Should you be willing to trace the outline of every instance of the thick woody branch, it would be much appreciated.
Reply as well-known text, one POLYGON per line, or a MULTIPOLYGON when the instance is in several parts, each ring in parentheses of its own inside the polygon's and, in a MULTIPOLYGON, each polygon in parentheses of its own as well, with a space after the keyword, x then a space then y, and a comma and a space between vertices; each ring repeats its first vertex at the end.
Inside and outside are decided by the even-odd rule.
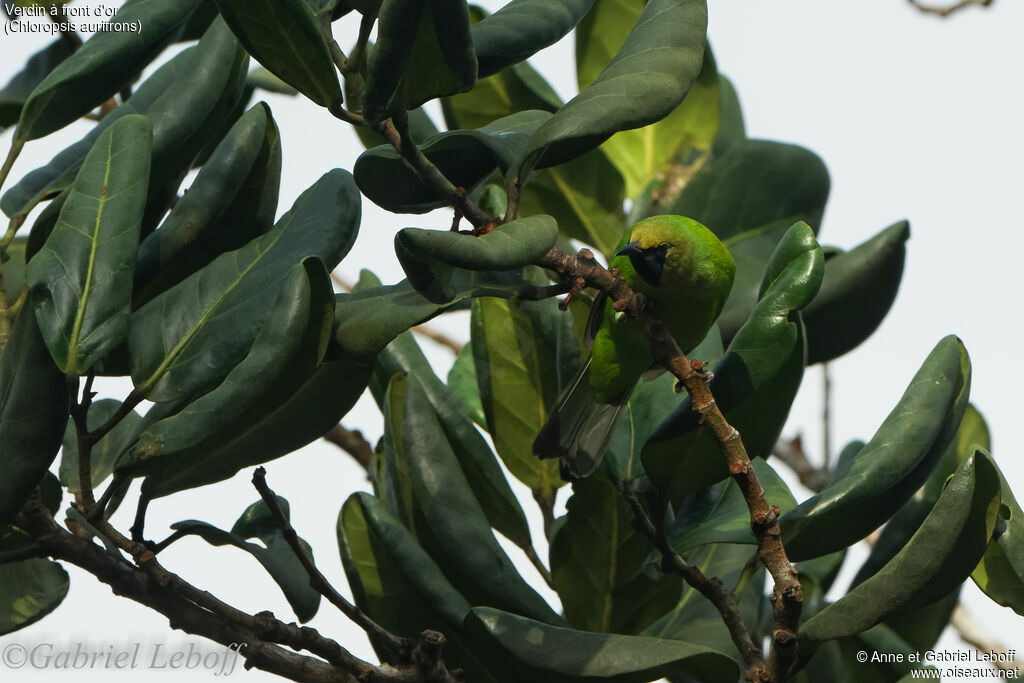
POLYGON ((760 676, 762 681, 783 681, 796 662, 797 632, 802 604, 802 589, 795 569, 790 563, 783 546, 778 522, 779 508, 768 503, 763 489, 752 467, 740 435, 724 418, 708 388, 706 374, 699 363, 691 363, 682 352, 670 334, 657 317, 623 279, 599 265, 588 250, 582 250, 578 256, 570 255, 554 247, 538 264, 555 271, 570 281, 582 276, 588 285, 600 289, 609 295, 616 310, 624 312, 639 323, 651 344, 652 356, 678 379, 691 398, 693 409, 700 414, 702 423, 711 433, 719 445, 730 473, 742 492, 750 514, 751 527, 757 542, 759 557, 774 581, 772 601, 775 621, 771 651, 766 665, 760 676))

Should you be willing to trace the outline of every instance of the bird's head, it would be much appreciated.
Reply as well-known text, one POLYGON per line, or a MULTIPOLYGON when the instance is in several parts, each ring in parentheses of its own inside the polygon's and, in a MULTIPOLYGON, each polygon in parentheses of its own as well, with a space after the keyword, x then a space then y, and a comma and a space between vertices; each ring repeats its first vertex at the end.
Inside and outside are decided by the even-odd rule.
POLYGON ((616 252, 616 256, 627 256, 636 272, 646 283, 656 287, 661 284, 662 276, 666 268, 666 263, 683 263, 691 258, 693 247, 692 236, 678 224, 676 217, 660 216, 639 221, 629 233, 627 243, 616 252))

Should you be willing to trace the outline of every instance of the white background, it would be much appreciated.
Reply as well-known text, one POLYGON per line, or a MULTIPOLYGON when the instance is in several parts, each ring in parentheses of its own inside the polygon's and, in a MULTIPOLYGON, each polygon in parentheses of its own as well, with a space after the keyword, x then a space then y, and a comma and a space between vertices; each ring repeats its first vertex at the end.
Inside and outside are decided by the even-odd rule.
MULTIPOLYGON (((923 15, 901 0, 840 3, 794 0, 773 3, 713 2, 708 30, 720 71, 730 77, 738 90, 749 136, 801 144, 821 155, 830 170, 833 188, 821 231, 821 242, 849 249, 899 219, 910 219, 911 237, 901 293, 882 328, 858 349, 832 364, 834 453, 852 438, 870 438, 935 343, 949 332, 961 336, 974 362, 972 400, 985 416, 993 434, 994 455, 1019 496, 1024 496, 1024 469, 1017 389, 1024 380, 1019 350, 1021 218, 1024 100, 1019 73, 1024 61, 1024 5, 1000 0, 988 9, 971 8, 947 20, 923 15)), ((102 649, 139 641, 145 657, 158 643, 171 650, 193 642, 209 651, 210 643, 169 630, 163 616, 114 595, 94 578, 71 567, 71 593, 55 613, 32 627, 0 639, 0 645, 86 641, 102 649)), ((337 554, 334 526, 340 505, 352 491, 369 489, 363 472, 346 454, 321 441, 267 466, 270 485, 291 501, 293 524, 313 546, 321 569, 346 594, 347 587, 337 554)), ((283 137, 284 165, 280 212, 325 171, 336 166, 350 169, 362 146, 346 127, 307 101, 259 93, 272 107, 283 137)), ((180 541, 160 556, 163 564, 198 586, 251 613, 268 608, 285 621, 294 619, 278 588, 249 555, 232 548, 212 548, 196 537, 180 541)), ((258 498, 245 471, 229 481, 155 501, 150 508, 146 535, 158 539, 174 521, 194 517, 228 529, 242 510, 258 498)), ((395 230, 404 226, 448 227, 450 211, 420 217, 391 215, 366 202, 359 240, 338 271, 352 282, 361 267, 371 267, 388 283, 403 277, 390 247, 395 230)), ((802 434, 811 456, 821 454, 820 368, 810 369, 784 435, 802 434)), ((968 581, 963 602, 1010 647, 1024 647, 1022 620, 1009 610, 994 605, 968 581)), ((576 92, 571 38, 531 59, 565 100, 576 92)), ((5 187, 85 133, 90 123, 78 123, 27 146, 5 187)), ((364 658, 374 657, 364 637, 325 601, 312 625, 364 658)), ((0 83, 8 81, 28 56, 48 43, 44 35, 0 36, 0 83)), ((379 435, 382 421, 372 401, 365 396, 342 424, 363 430, 372 443, 379 435)), ((469 337, 464 313, 433 323, 457 339, 469 337)), ((447 351, 421 341, 443 376, 453 359, 447 351)), ((516 548, 508 551, 541 593, 555 601, 516 548)), ((354 40, 355 25, 350 17, 334 25, 343 48, 354 40)), ((543 538, 528 491, 517 487, 538 539, 543 538)), ((164 681, 193 679, 189 672, 135 671, 164 681)), ((107 679, 113 672, 67 673, 80 681, 107 679)), ((843 589, 859 562, 853 557, 836 585, 843 589)), ((111 396, 122 398, 128 387, 117 383, 103 386, 111 396)), ((964 648, 948 631, 939 648, 964 648)), ((54 678, 54 672, 21 671, 18 676, 54 678)), ((10 131, 0 136, 0 151, 6 153, 10 131)), ((129 509, 114 520, 127 529, 129 509)), ((254 671, 245 680, 268 676, 254 671)), ((429 110, 440 124, 438 107, 429 110)))

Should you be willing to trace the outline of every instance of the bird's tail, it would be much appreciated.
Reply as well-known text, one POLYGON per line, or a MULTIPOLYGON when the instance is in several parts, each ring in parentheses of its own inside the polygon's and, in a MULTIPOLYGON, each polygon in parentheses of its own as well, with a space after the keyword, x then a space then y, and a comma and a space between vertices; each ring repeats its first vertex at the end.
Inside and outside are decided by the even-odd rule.
POLYGON ((598 467, 614 430, 619 415, 632 392, 632 387, 623 393, 621 400, 610 403, 599 403, 595 401, 590 379, 590 360, 588 359, 571 383, 564 389, 549 417, 538 433, 533 445, 533 454, 542 459, 560 458, 562 477, 568 480, 586 477, 598 467))

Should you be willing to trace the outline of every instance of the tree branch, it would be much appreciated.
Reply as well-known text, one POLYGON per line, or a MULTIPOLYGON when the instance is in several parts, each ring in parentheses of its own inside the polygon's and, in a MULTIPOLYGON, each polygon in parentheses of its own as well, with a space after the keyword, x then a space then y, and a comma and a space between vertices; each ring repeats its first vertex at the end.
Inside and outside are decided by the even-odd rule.
POLYGON ((353 457, 365 470, 369 470, 371 460, 375 450, 365 439, 359 430, 348 430, 339 423, 324 434, 323 438, 339 447, 353 457))
POLYGON ((937 8, 923 5, 917 0, 908 0, 908 2, 922 13, 936 15, 945 18, 967 7, 974 5, 982 7, 988 7, 992 5, 993 0, 961 0, 950 6, 937 8))

